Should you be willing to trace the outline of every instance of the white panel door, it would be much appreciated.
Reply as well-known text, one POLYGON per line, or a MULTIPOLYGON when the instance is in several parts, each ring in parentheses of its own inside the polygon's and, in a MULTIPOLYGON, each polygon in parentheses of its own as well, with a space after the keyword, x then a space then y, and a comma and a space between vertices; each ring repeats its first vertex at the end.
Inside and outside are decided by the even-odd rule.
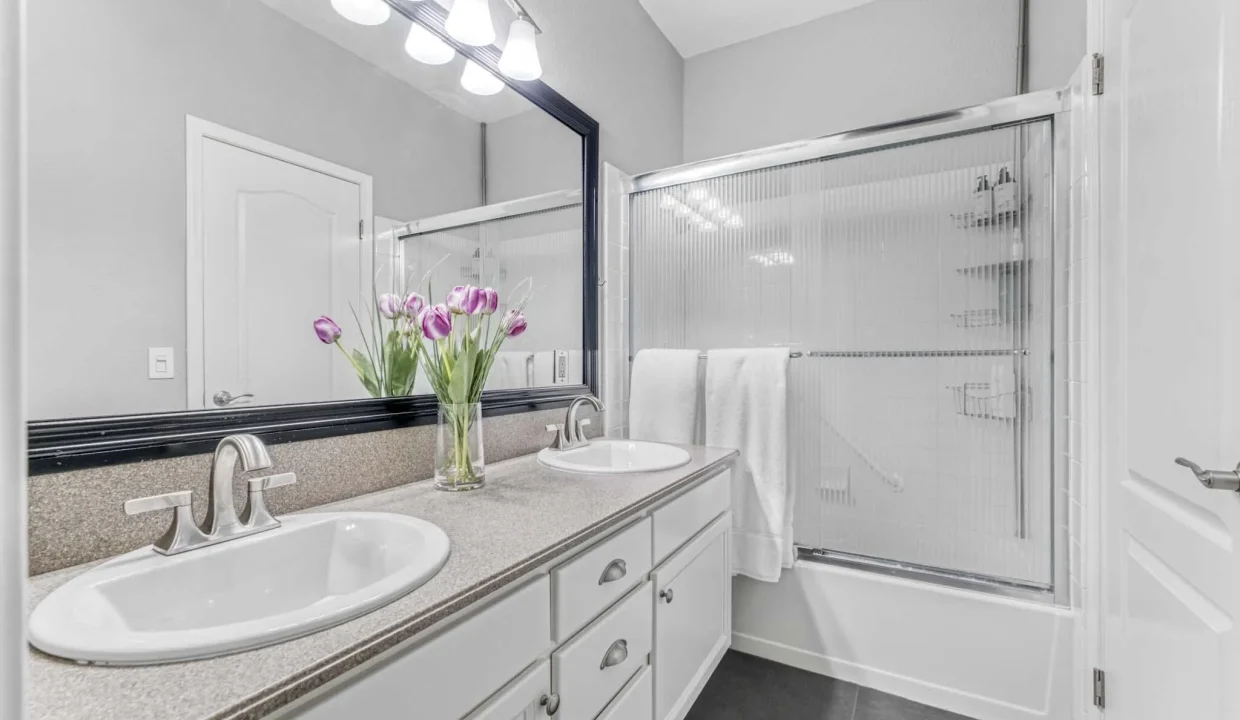
POLYGON ((467 720, 536 720, 547 717, 558 710, 559 698, 550 694, 551 674, 550 662, 544 659, 538 662, 468 716, 467 720))
POLYGON ((1099 179, 1103 184, 1103 401, 1105 550, 1104 569, 1106 717, 1127 720, 1236 720, 1240 713, 1240 564, 1235 549, 1240 530, 1240 493, 1206 487, 1174 460, 1180 455, 1208 469, 1231 471, 1240 459, 1240 284, 1235 277, 1240 261, 1239 185, 1240 101, 1240 4, 1230 0, 1107 0, 1104 30, 1106 82, 1103 98, 1103 156, 1099 179))
MULTIPOLYGON (((233 396, 254 396, 231 404, 278 404, 366 397, 349 363, 338 350, 318 342, 311 325, 317 316, 329 315, 345 330, 345 347, 361 347, 350 304, 365 318, 362 294, 370 268, 361 220, 368 201, 360 184, 210 137, 201 139, 201 173, 195 201, 200 213, 201 292, 200 385, 191 378, 190 407, 216 408, 227 404, 215 400, 221 390, 233 396)), ((194 355, 195 339, 191 336, 189 354, 194 355)))

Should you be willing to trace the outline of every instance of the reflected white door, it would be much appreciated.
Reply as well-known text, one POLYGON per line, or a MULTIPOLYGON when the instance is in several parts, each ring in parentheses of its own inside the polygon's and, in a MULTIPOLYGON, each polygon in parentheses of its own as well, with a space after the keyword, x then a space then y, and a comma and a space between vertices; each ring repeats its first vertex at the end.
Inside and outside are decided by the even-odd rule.
POLYGON ((1240 43, 1240 4, 1227 0, 1107 0, 1104 33, 1106 72, 1100 177, 1103 190, 1103 401, 1105 548, 1103 597, 1106 627, 1107 717, 1125 720, 1236 720, 1240 715, 1240 565, 1236 547, 1240 532, 1240 493, 1203 487, 1189 470, 1173 462, 1180 455, 1209 469, 1232 470, 1240 459, 1240 281, 1240 224, 1237 220, 1240 161, 1240 43))
POLYGON ((216 128, 195 138, 191 128, 190 169, 198 168, 190 183, 189 298, 189 330, 187 363, 190 408, 213 408, 251 404, 266 405, 366 397, 348 362, 337 349, 323 345, 313 333, 313 320, 327 314, 345 329, 345 346, 361 347, 350 305, 363 313, 362 293, 372 268, 369 239, 361 221, 369 210, 370 179, 267 143, 216 128))

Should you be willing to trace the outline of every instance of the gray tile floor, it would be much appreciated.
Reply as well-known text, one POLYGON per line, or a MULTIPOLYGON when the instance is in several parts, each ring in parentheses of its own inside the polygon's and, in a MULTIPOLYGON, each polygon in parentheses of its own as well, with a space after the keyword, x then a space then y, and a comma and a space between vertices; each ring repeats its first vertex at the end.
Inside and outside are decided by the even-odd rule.
POLYGON ((963 716, 923 705, 891 695, 729 650, 687 716, 686 720, 968 720, 963 716))

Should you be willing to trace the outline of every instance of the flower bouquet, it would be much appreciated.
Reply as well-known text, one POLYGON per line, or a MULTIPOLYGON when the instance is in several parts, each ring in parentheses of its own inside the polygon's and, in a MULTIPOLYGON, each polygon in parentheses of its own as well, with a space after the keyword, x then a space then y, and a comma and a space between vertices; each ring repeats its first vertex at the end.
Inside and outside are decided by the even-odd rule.
POLYGON ((416 319, 426 306, 426 300, 415 292, 404 296, 387 293, 378 295, 375 302, 376 310, 368 313, 369 327, 363 325, 360 316, 353 312, 363 347, 346 350, 340 342, 342 331, 339 325, 327 316, 321 316, 312 323, 318 339, 324 343, 334 345, 341 350, 353 367, 361 383, 371 397, 388 397, 409 395, 412 391, 417 371, 418 348, 421 344, 422 331, 416 319))
POLYGON ((448 294, 445 303, 424 307, 417 316, 417 324, 422 337, 429 341, 417 343, 423 367, 440 404, 435 467, 436 487, 447 490, 467 490, 482 487, 485 481, 485 468, 482 432, 480 398, 496 356, 507 338, 521 335, 528 327, 523 312, 528 295, 506 312, 497 324, 491 320, 499 306, 499 294, 493 289, 463 285, 454 287, 448 294))

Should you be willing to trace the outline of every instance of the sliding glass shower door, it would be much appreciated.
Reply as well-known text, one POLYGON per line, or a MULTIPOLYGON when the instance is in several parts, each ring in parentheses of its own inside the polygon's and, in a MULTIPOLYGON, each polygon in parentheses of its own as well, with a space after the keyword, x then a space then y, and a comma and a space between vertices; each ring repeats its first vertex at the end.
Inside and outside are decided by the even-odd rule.
POLYGON ((631 197, 632 347, 724 348, 787 345, 801 354, 791 361, 789 383, 789 477, 796 487, 795 542, 806 550, 989 578, 1038 589, 1052 585, 1051 358, 1053 212, 1051 120, 1038 121, 638 192, 631 197))

